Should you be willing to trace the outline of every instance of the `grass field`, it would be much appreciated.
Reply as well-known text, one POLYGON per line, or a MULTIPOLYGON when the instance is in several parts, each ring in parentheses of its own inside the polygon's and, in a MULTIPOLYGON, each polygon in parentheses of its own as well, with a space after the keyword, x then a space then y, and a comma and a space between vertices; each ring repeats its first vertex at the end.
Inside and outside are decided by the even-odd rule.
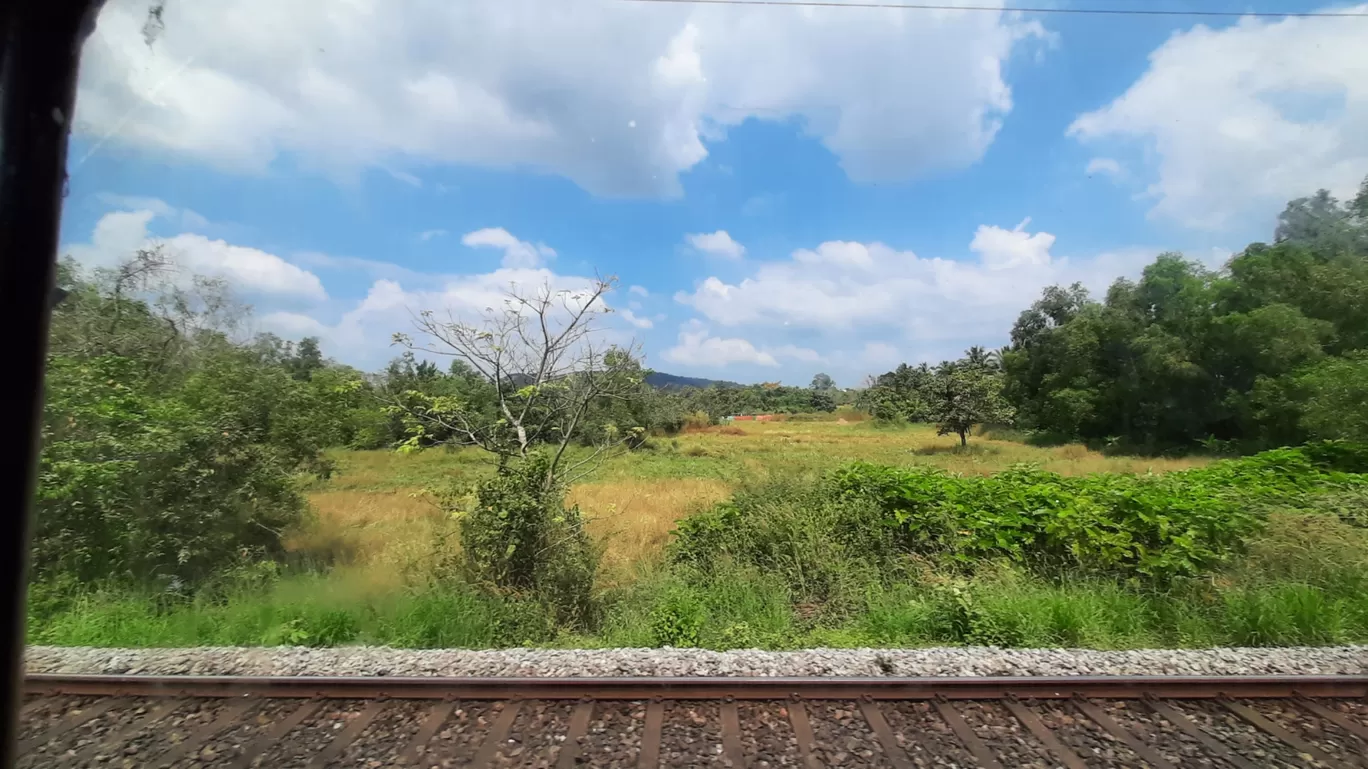
POLYGON ((452 575, 459 549, 457 521, 436 504, 442 489, 492 473, 493 462, 476 450, 334 452, 338 471, 308 488, 313 520, 287 538, 293 565, 250 564, 194 596, 109 589, 78 592, 43 586, 31 595, 29 639, 34 643, 112 646, 158 646, 376 643, 408 647, 570 646, 702 646, 715 649, 976 644, 1109 648, 1320 644, 1368 641, 1368 529, 1361 525, 1368 487, 1346 487, 1297 505, 1264 509, 1264 522, 1236 559, 1197 578, 1164 587, 1106 574, 1045 574, 1011 558, 987 558, 965 566, 910 556, 881 561, 832 540, 841 519, 873 522, 879 514, 814 495, 814 479, 856 459, 896 467, 930 466, 967 476, 990 476, 1022 462, 1066 476, 1161 473, 1209 465, 1211 459, 1110 457, 1078 445, 1034 446, 1009 433, 975 435, 967 449, 921 425, 893 428, 841 420, 729 424, 653 440, 649 448, 612 457, 571 487, 567 502, 581 507, 603 556, 595 590, 603 615, 588 632, 557 627, 543 605, 519 596, 479 589, 452 575), (729 498, 760 514, 749 531, 770 565, 725 560, 709 565, 665 557, 677 521, 729 498))
MULTIPOLYGON (((650 448, 616 455, 572 487, 567 501, 580 507, 605 550, 604 577, 615 583, 630 577, 632 572, 658 559, 677 519, 727 498, 739 486, 773 477, 813 475, 855 460, 898 466, 929 465, 968 475, 988 475, 1018 463, 1030 463, 1064 475, 1159 472, 1199 466, 1208 459, 1109 457, 1079 444, 1045 447, 980 434, 962 449, 956 436, 937 436, 932 426, 885 427, 866 421, 835 419, 827 421, 741 422, 653 440, 650 448)), ((318 483, 309 495, 317 514, 316 526, 292 540, 293 547, 313 558, 370 570, 377 581, 390 583, 428 554, 434 533, 445 524, 429 492, 452 480, 473 479, 494 469, 489 456, 475 449, 438 449, 408 454, 386 451, 337 451, 332 456, 339 469, 329 481, 318 483)))

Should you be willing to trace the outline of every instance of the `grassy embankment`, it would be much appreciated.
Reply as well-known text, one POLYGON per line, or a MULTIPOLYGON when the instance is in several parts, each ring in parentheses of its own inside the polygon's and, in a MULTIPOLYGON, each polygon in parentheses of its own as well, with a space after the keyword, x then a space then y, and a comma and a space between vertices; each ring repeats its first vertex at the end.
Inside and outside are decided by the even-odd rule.
POLYGON ((829 524, 806 514, 826 504, 811 491, 816 478, 855 459, 895 467, 930 466, 969 476, 986 476, 1023 462, 1069 477, 1100 473, 1160 473, 1203 466, 1210 460, 1107 457, 1078 445, 1043 447, 980 435, 966 451, 925 425, 893 430, 863 423, 797 421, 738 424, 654 441, 655 449, 614 457, 572 489, 568 499, 585 511, 605 555, 599 580, 605 617, 590 636, 555 630, 535 604, 479 593, 447 577, 456 548, 453 521, 434 506, 429 489, 491 471, 492 464, 476 451, 338 452, 338 474, 310 490, 317 519, 290 539, 301 566, 282 574, 251 567, 192 599, 126 594, 86 594, 73 602, 37 595, 29 638, 37 643, 135 645, 387 643, 400 646, 599 645, 701 645, 715 648, 958 643, 1123 647, 1368 641, 1368 540, 1342 508, 1360 504, 1361 496, 1329 495, 1306 509, 1281 507, 1262 512, 1268 524, 1249 539, 1246 553, 1199 578, 1159 587, 1120 577, 1045 575, 1007 559, 987 559, 968 568, 931 559, 905 558, 889 567, 858 554, 829 552, 829 524), (667 560, 666 549, 676 522, 740 491, 774 521, 789 570, 734 563, 705 570, 667 560), (822 563, 820 590, 802 570, 805 557, 822 563))

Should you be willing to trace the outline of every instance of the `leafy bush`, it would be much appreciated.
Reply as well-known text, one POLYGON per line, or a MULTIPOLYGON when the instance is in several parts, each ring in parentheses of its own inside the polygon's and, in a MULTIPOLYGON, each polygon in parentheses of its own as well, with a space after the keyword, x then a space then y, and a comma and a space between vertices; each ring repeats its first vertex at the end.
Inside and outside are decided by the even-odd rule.
POLYGON ((1022 466, 990 477, 964 477, 929 468, 900 469, 857 463, 835 473, 836 488, 851 499, 875 499, 899 534, 901 547, 910 552, 946 556, 966 564, 988 557, 1007 556, 1037 567, 1064 567, 1162 580, 1205 573, 1228 560, 1263 522, 1254 506, 1293 501, 1332 489, 1364 486, 1363 478, 1333 469, 1357 463, 1357 449, 1346 445, 1321 444, 1303 449, 1280 449, 1195 470, 1144 476, 1104 474, 1071 478, 1022 466))
POLYGON ((815 483, 780 483, 737 494, 732 501, 680 521, 671 551, 675 561, 705 567, 726 558, 786 576, 794 594, 827 601, 839 592, 843 578, 862 569, 895 570, 911 555, 972 569, 987 559, 1008 558, 1044 575, 1082 572, 1162 583, 1211 572, 1242 551, 1248 538, 1262 527, 1265 508, 1368 488, 1365 477, 1334 469, 1356 463, 1356 448, 1340 444, 1321 444, 1303 449, 1280 449, 1199 469, 1156 475, 1097 475, 1071 478, 1021 465, 990 477, 966 477, 931 468, 892 468, 856 462, 815 483))
POLYGON ((247 554, 271 556, 281 553, 280 531, 300 521, 306 508, 291 475, 300 458, 267 442, 233 419, 198 409, 173 395, 162 396, 146 391, 134 361, 112 355, 83 360, 56 358, 50 364, 32 563, 40 580, 67 574, 79 580, 162 580, 167 586, 198 581, 247 554))
POLYGON ((473 509, 464 513, 460 522, 461 542, 470 576, 476 581, 504 591, 538 597, 553 609, 557 623, 577 627, 591 625, 597 616, 592 591, 599 557, 585 529, 579 508, 564 506, 564 488, 546 484, 551 459, 540 452, 522 461, 503 464, 493 477, 480 481, 475 488, 473 509))
POLYGON ((672 560, 710 575, 734 562, 780 578, 797 600, 815 602, 834 612, 852 608, 861 600, 863 586, 883 573, 894 577, 898 566, 892 533, 881 523, 884 516, 874 503, 839 498, 826 483, 779 480, 737 493, 731 501, 681 520, 670 548, 672 560))

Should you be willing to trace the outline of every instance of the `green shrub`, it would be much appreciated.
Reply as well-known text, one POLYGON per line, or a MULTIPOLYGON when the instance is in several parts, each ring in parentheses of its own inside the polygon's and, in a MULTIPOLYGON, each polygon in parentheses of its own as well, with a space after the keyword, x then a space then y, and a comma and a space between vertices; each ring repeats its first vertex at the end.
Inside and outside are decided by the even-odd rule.
POLYGON ((546 484, 551 459, 543 454, 535 454, 529 458, 501 466, 494 476, 477 482, 474 507, 460 519, 460 536, 466 565, 472 580, 504 592, 540 600, 553 611, 555 624, 574 628, 593 627, 599 615, 592 593, 599 560, 598 552, 588 536, 578 507, 565 508, 563 488, 546 484))
POLYGON ((930 468, 901 469, 856 463, 834 474, 835 487, 849 500, 873 500, 894 524, 903 550, 926 555, 944 555, 966 564, 1002 555, 1044 570, 1077 570, 1164 581, 1207 573, 1227 562, 1263 524, 1256 506, 1311 502, 1318 494, 1365 488, 1364 479, 1336 468, 1357 465, 1357 450, 1344 445, 1321 444, 1305 449, 1279 449, 1242 459, 1219 462, 1205 468, 1157 475, 1101 475, 1069 477, 1020 466, 990 477, 965 477, 930 468))
POLYGON ((673 562, 708 572, 721 567, 740 566, 779 580, 797 601, 818 603, 826 610, 840 612, 855 608, 862 599, 865 585, 896 576, 901 567, 890 529, 884 524, 878 507, 870 503, 839 498, 827 483, 780 479, 737 492, 731 501, 681 520, 669 550, 673 562))
POLYGON ((200 581, 248 554, 256 557, 282 555, 281 531, 301 521, 307 506, 295 483, 294 471, 307 456, 268 442, 257 430, 228 416, 204 412, 178 397, 151 393, 135 361, 110 355, 84 360, 56 358, 50 362, 41 460, 36 503, 32 568, 40 580, 66 574, 81 582, 117 580, 174 587, 200 581))
POLYGON ((655 645, 685 648, 699 646, 702 628, 705 618, 704 607, 692 591, 681 590, 668 593, 652 611, 650 617, 650 628, 655 645))

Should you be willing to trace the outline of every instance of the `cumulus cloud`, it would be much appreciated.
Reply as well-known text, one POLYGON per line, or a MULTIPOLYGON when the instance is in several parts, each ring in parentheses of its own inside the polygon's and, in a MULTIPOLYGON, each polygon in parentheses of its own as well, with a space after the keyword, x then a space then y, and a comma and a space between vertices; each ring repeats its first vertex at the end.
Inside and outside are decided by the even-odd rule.
POLYGON ((140 210, 109 212, 98 221, 89 242, 66 245, 65 252, 81 263, 94 267, 109 267, 117 264, 140 249, 161 246, 165 255, 187 273, 222 278, 233 288, 248 294, 260 294, 320 301, 328 297, 318 276, 275 255, 258 249, 236 245, 194 233, 182 233, 160 239, 149 234, 149 224, 158 216, 176 222, 184 219, 180 211, 159 200, 141 199, 148 206, 140 210))
MULTIPOLYGON (((315 322, 314 316, 278 313, 261 318, 260 323, 269 330, 293 331, 294 335, 312 335, 320 337, 325 348, 339 351, 335 357, 364 368, 377 368, 396 353, 390 345, 393 334, 399 332, 415 335, 416 341, 423 342, 414 325, 414 313, 430 310, 438 321, 453 320, 466 323, 480 323, 491 308, 501 308, 511 289, 524 294, 545 289, 553 292, 581 292, 594 283, 594 278, 559 274, 545 268, 516 268, 502 267, 487 273, 455 275, 424 275, 415 277, 408 286, 399 279, 380 279, 373 282, 364 297, 354 303, 332 322, 315 322)), ((617 310, 604 319, 595 338, 603 343, 625 345, 631 343, 631 330, 613 321, 620 316, 632 327, 649 329, 650 320, 636 317, 626 310, 617 310)))
POLYGON ((555 258, 556 253, 553 249, 543 244, 534 244, 520 240, 503 228, 486 228, 463 235, 462 244, 472 248, 489 247, 503 250, 504 254, 502 263, 505 268, 534 268, 539 266, 545 258, 555 258))
POLYGON ((914 11, 838 8, 793 9, 527 0, 470 3, 357 1, 323 6, 309 0, 232 0, 166 4, 164 31, 150 47, 140 34, 147 12, 145 0, 110 0, 85 48, 75 127, 85 136, 242 172, 262 172, 284 153, 300 157, 306 166, 344 174, 370 165, 409 183, 420 181, 410 171, 434 162, 524 168, 567 177, 596 195, 669 197, 680 193, 679 176, 709 155, 704 140, 722 140, 728 127, 753 119, 784 121, 794 119, 836 155, 848 174, 859 182, 904 179, 969 165, 983 156, 1013 104, 1003 64, 1027 39, 1047 36, 1041 26, 1008 12, 914 11))
POLYGON ((666 350, 662 355, 665 360, 682 365, 701 368, 721 368, 736 364, 747 364, 768 367, 778 367, 781 359, 809 362, 820 361, 821 357, 815 350, 791 345, 783 345, 772 348, 760 348, 744 338, 713 336, 706 325, 695 319, 681 326, 676 345, 666 350))
POLYGON ((649 318, 637 316, 631 309, 624 309, 616 311, 622 318, 635 327, 641 329, 651 329, 654 325, 653 321, 649 318))
POLYGON ((686 240, 691 246, 699 251, 712 255, 732 259, 740 259, 745 253, 745 246, 735 241, 724 229, 711 233, 691 234, 686 236, 686 240))
MULTIPOLYGON (((1264 221, 1289 199, 1326 188, 1341 196, 1350 195, 1368 170, 1368 53, 1362 26, 1311 18, 1289 18, 1277 21, 1247 18, 1223 30, 1200 25, 1174 35, 1150 55, 1149 69, 1118 98, 1101 108, 1077 117, 1067 133, 1083 142, 1137 145, 1155 159, 1147 192, 1155 201, 1152 214, 1195 228, 1222 230, 1253 218, 1264 221)), ((1346 9, 1368 13, 1368 4, 1346 9)))
MULTIPOLYGON (((1054 255, 1055 236, 1047 232, 1030 232, 1028 219, 1011 230, 987 224, 978 228, 969 242, 967 258, 926 257, 880 243, 833 241, 794 251, 788 259, 759 262, 748 275, 734 282, 711 276, 674 296, 677 302, 693 309, 708 326, 728 329, 724 337, 740 336, 779 361, 780 345, 798 343, 830 362, 834 370, 856 375, 894 363, 900 354, 910 361, 959 355, 966 346, 1002 344, 1017 315, 1048 285, 1078 281, 1099 292, 1118 276, 1133 275, 1156 255, 1159 249, 1133 248, 1081 258, 1054 255)), ((679 346, 693 352, 712 336, 691 327, 679 346)))
POLYGON ((1103 175, 1118 179, 1124 175, 1124 171, 1119 162, 1113 158, 1103 157, 1093 157, 1088 163, 1085 169, 1085 173, 1089 176, 1098 175, 1103 175))
POLYGON ((631 285, 629 289, 629 293, 643 297, 647 297, 650 295, 648 290, 644 287, 639 285, 631 285))
POLYGON ((980 226, 970 244, 970 250, 979 254, 983 265, 992 270, 1000 270, 1023 266, 1047 266, 1051 260, 1050 250, 1055 240, 1055 235, 1042 232, 1033 234, 1023 231, 1030 221, 1029 217, 1009 231, 996 226, 980 226))
POLYGON ((720 338, 711 336, 704 326, 687 326, 680 332, 677 345, 666 350, 662 356, 665 360, 684 365, 699 367, 724 367, 736 363, 751 364, 772 367, 780 365, 774 356, 758 349, 750 342, 741 338, 720 338))

